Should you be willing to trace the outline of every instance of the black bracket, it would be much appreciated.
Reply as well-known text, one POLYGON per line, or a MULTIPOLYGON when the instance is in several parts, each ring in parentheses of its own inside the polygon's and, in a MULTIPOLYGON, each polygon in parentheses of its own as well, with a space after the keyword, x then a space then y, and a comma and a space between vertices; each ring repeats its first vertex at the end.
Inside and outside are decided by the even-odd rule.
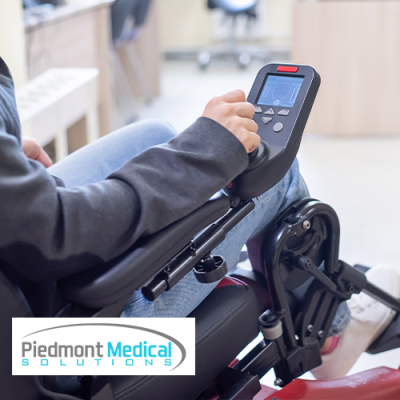
POLYGON ((204 258, 194 267, 194 271, 196 279, 201 283, 212 283, 217 281, 223 278, 227 274, 228 270, 227 265, 225 259, 221 256, 217 256, 209 255, 204 258))

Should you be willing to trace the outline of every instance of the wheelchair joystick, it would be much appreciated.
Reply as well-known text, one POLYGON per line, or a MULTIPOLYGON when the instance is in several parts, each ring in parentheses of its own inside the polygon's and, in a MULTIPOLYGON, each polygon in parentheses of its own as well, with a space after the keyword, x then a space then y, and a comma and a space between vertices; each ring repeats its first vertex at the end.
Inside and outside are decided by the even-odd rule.
POLYGON ((194 271, 197 280, 201 283, 210 283, 215 282, 221 279, 226 275, 228 271, 225 259, 221 256, 216 256, 210 255, 204 258, 195 266, 194 271))
POLYGON ((281 180, 289 169, 297 155, 303 132, 313 105, 320 83, 320 76, 312 67, 305 65, 268 64, 259 71, 246 101, 254 105, 255 111, 253 119, 258 125, 258 134, 261 138, 261 142, 257 149, 249 154, 249 166, 226 188, 227 192, 236 194, 241 200, 246 201, 259 196, 271 188, 281 180))
POLYGON ((258 147, 250 153, 248 155, 249 159, 249 163, 253 162, 254 160, 257 156, 259 150, 258 147))

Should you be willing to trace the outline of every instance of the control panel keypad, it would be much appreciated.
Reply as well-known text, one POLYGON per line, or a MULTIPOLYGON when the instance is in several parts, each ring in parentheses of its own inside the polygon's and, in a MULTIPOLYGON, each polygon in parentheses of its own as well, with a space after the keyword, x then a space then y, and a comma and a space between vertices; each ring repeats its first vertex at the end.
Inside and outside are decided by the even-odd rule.
POLYGON ((270 108, 264 112, 266 113, 264 114, 269 115, 274 115, 275 113, 273 109, 271 108, 270 108))
MULTIPOLYGON (((290 114, 290 110, 288 109, 282 109, 275 114, 275 110, 271 107, 264 111, 264 115, 268 115, 271 117, 262 117, 262 122, 266 125, 270 123, 273 119, 272 116, 279 115, 277 116, 282 116, 286 117, 290 114)), ((273 126, 273 131, 277 133, 281 132, 284 128, 284 124, 281 122, 276 122, 273 126)), ((262 113, 263 111, 261 107, 256 105, 254 106, 255 110, 255 113, 262 113)))
MULTIPOLYGON (((264 112, 265 115, 268 115, 272 117, 262 117, 262 122, 266 125, 270 123, 273 119, 272 116, 274 116, 275 112, 273 108, 271 107, 264 112)), ((272 128, 274 132, 278 133, 282 131, 285 125, 281 122, 276 122, 273 126, 273 128, 272 128)), ((277 114, 277 115, 282 116, 288 116, 290 112, 290 110, 286 109, 281 109, 277 114)), ((254 106, 255 108, 255 112, 260 114, 263 110, 258 106, 254 106)))

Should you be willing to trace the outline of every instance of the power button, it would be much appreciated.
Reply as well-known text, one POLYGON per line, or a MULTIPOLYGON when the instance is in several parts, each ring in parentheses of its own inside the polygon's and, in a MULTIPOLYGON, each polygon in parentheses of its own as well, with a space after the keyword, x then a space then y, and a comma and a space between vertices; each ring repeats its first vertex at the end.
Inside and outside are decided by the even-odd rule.
POLYGON ((283 128, 284 126, 282 122, 278 122, 273 126, 273 130, 276 132, 280 132, 283 128))

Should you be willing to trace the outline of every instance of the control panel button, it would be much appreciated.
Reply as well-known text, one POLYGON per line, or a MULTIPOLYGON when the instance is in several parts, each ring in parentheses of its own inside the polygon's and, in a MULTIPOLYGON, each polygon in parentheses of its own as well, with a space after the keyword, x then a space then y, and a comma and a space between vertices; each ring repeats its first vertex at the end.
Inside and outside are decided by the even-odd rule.
POLYGON ((278 66, 277 71, 278 72, 287 72, 296 73, 298 71, 299 67, 295 66, 278 66))
MULTIPOLYGON (((272 118, 268 117, 263 117, 262 120, 264 123, 264 124, 268 124, 271 120, 272 122, 272 118)), ((282 125, 283 127, 283 124, 282 125)))
POLYGON ((290 112, 291 111, 287 109, 283 109, 279 111, 278 114, 278 115, 283 116, 288 116, 290 112))
POLYGON ((254 106, 256 114, 257 113, 261 113, 262 111, 261 107, 257 106, 254 106))
POLYGON ((284 126, 282 122, 278 122, 273 126, 273 130, 276 132, 280 132, 283 128, 284 126))
POLYGON ((275 114, 273 109, 272 108, 268 109, 266 112, 265 110, 265 114, 270 115, 274 115, 275 114))

